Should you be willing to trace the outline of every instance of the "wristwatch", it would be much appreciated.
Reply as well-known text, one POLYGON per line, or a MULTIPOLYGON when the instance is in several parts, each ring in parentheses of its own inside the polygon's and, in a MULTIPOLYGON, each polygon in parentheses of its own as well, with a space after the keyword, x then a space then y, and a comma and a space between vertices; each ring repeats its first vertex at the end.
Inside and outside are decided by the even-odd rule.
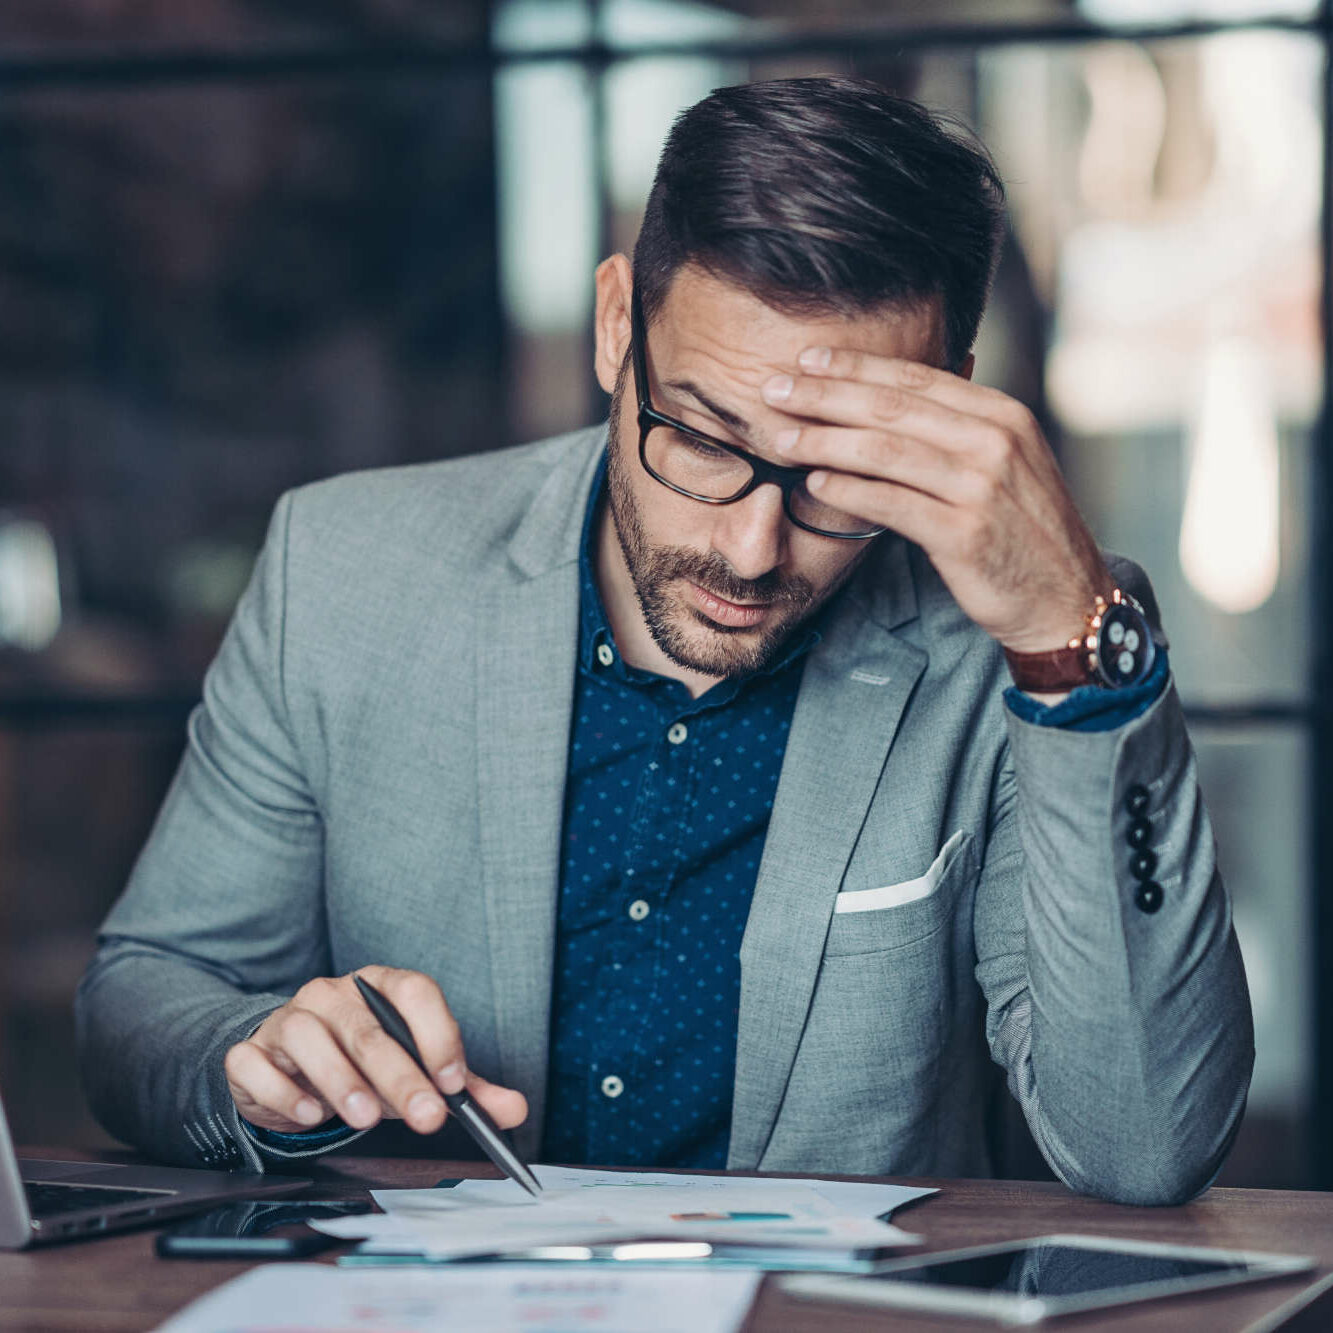
POLYGON ((1109 689, 1121 689, 1142 683, 1151 672, 1157 653, 1143 608, 1134 598, 1117 587, 1108 600, 1099 595, 1086 621, 1084 634, 1072 638, 1064 648, 1035 653, 1018 653, 1005 648, 1005 654, 1015 686, 1028 693, 1066 692, 1087 684, 1109 689))

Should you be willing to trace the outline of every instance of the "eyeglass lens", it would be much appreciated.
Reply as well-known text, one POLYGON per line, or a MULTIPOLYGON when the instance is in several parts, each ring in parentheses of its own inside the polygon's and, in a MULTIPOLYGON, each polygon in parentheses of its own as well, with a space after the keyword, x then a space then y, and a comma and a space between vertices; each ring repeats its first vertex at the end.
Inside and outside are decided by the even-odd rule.
MULTIPOLYGON (((724 450, 709 442, 668 426, 654 423, 644 441, 644 459, 650 471, 671 486, 699 499, 723 502, 737 498, 750 483, 755 471, 744 457, 724 450)), ((786 489, 788 512, 801 523, 830 535, 856 536, 876 532, 877 528, 864 520, 821 502, 800 483, 786 489)))

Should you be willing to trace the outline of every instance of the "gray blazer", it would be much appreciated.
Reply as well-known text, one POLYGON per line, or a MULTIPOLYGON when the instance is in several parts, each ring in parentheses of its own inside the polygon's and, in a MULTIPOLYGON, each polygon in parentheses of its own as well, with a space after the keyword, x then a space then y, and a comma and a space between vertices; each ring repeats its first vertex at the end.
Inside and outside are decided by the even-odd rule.
MULTIPOLYGON (((1123 1201, 1166 1203, 1192 1196, 1215 1175, 1241 1115, 1253 1056, 1246 983, 1178 699, 1172 687, 1139 719, 1110 733, 1078 734, 1021 723, 1001 701, 1007 675, 998 647, 963 614, 919 549, 890 534, 857 572, 805 670, 741 953, 742 980, 729 1166, 746 1169, 953 1176, 989 1174, 986 1095, 998 1062, 1049 1164, 1072 1188, 1123 1201), (1134 906, 1125 791, 1145 785, 1165 904, 1150 916, 1134 906)), ((540 1154, 564 783, 576 654, 579 527, 605 427, 501 453, 336 478, 283 496, 255 572, 190 721, 188 751, 126 892, 109 915, 77 1001, 83 1075, 95 1110, 112 1133, 162 1159, 263 1164, 240 1125, 223 1076, 223 1054, 308 979, 384 962, 436 977, 461 1024, 471 1067, 527 1094, 532 1114, 514 1138, 524 1154, 540 1154)), ((1142 573, 1123 563, 1116 574, 1150 604, 1142 573)))

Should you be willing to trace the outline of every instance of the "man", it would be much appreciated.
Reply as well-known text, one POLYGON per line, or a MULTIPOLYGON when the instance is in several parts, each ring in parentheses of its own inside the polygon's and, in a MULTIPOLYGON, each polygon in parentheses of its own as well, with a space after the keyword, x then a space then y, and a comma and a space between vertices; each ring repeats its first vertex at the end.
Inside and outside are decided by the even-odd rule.
POLYGON ((208 680, 179 776, 79 993, 80 1030, 89 1094, 109 1129, 158 1157, 255 1165, 335 1147, 390 1116, 427 1135, 446 1118, 440 1092, 467 1084, 528 1155, 567 1161, 939 1175, 986 1175, 992 1083, 1001 1068, 1047 1160, 1070 1187, 1132 1202, 1177 1202, 1212 1179, 1240 1120, 1253 1055, 1248 995, 1187 739, 1141 572, 1099 555, 1030 412, 970 379, 971 353, 995 254, 1002 194, 989 160, 917 108, 859 81, 811 78, 720 90, 682 116, 666 145, 633 261, 612 256, 597 269, 596 372, 613 399, 609 426, 499 454, 332 480, 282 498, 254 578, 208 680), (362 969, 406 1015, 434 1082, 381 1033, 351 986, 362 969))

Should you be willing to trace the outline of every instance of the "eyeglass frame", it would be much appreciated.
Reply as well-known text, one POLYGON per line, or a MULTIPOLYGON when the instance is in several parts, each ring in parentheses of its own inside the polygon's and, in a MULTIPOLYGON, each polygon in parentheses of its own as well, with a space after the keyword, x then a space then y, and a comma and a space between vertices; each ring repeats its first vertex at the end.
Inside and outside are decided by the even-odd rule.
POLYGON ((640 463, 649 476, 670 490, 701 503, 718 506, 739 502, 763 484, 774 484, 781 490, 785 516, 797 527, 812 534, 839 540, 864 541, 880 535, 887 530, 880 525, 865 533, 842 533, 819 528, 803 521, 792 512, 791 493, 816 469, 773 464, 738 446, 695 429, 653 407, 649 394, 646 349, 646 332, 637 282, 631 293, 631 355, 636 384, 640 463), (646 449, 649 432, 656 426, 665 426, 739 458, 751 468, 751 478, 738 493, 726 498, 700 496, 673 483, 660 475, 648 463, 646 449))

